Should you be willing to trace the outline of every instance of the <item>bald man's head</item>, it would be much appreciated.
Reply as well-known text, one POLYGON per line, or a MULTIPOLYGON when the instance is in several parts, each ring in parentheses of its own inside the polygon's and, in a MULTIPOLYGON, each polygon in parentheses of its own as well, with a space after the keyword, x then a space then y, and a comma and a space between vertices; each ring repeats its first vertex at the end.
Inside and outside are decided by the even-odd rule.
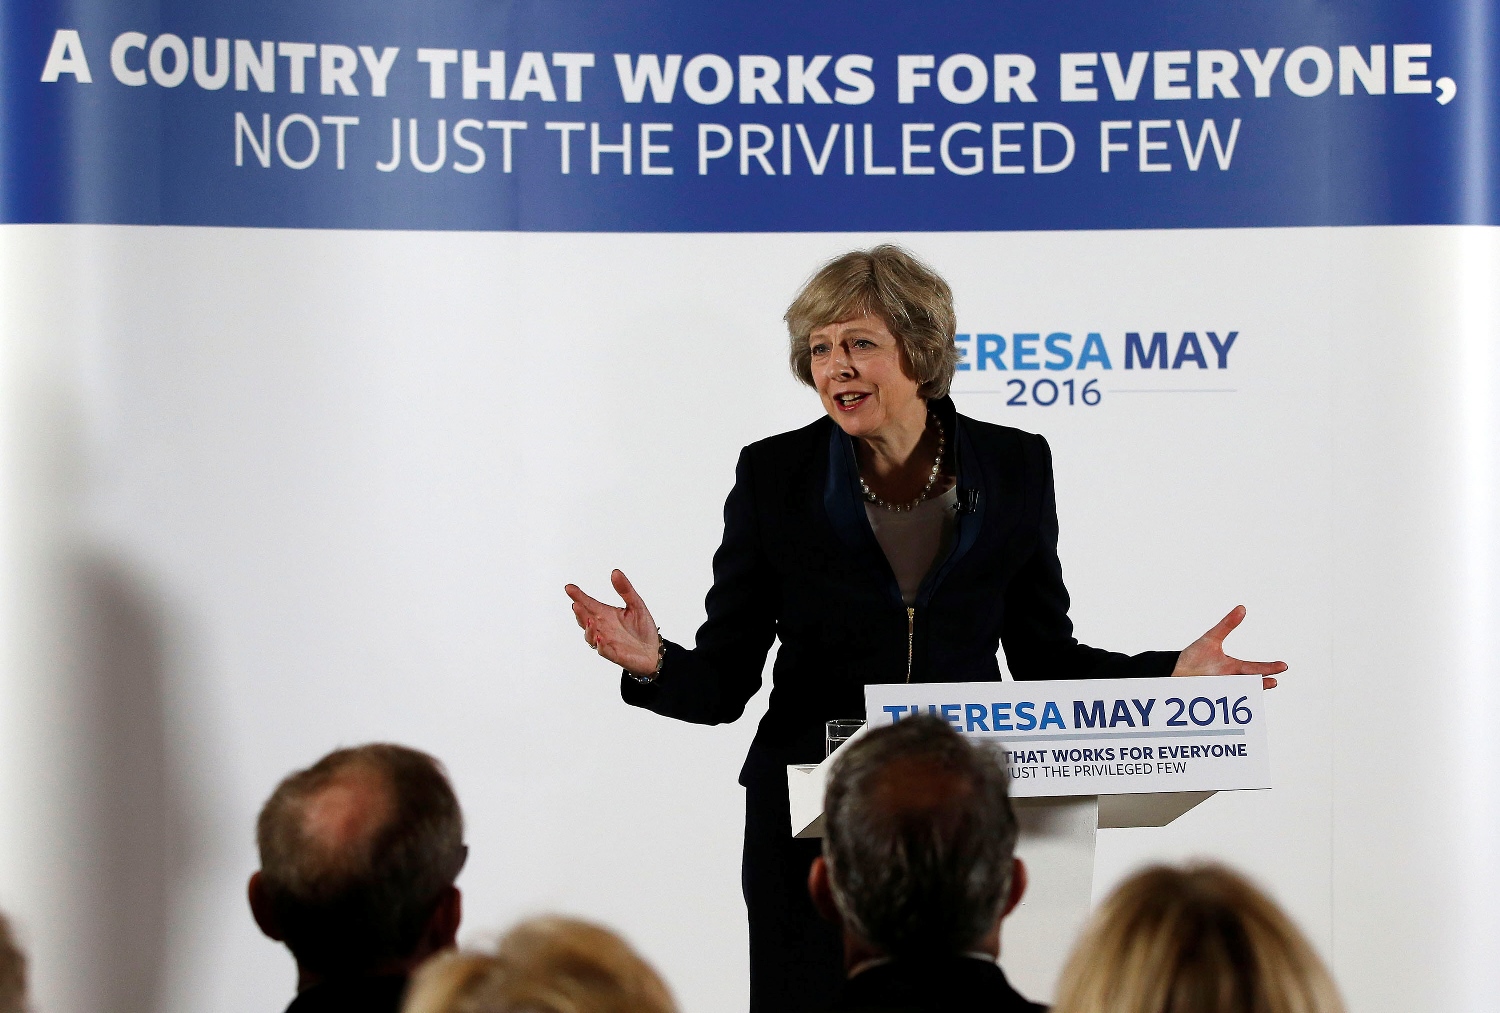
POLYGON ((294 823, 303 854, 299 872, 316 880, 326 881, 341 875, 357 875, 359 869, 369 865, 375 844, 383 830, 390 826, 394 815, 394 790, 389 774, 366 759, 356 758, 334 771, 323 784, 304 795, 287 814, 294 823))
POLYGON ((1009 799, 1006 769, 995 751, 968 742, 941 719, 921 716, 871 731, 850 745, 833 768, 826 792, 823 855, 833 899, 846 929, 884 954, 901 957, 969 952, 994 928, 1008 901, 1018 828, 1009 799))
POLYGON ((449 891, 465 859, 462 817, 456 797, 439 763, 427 754, 396 745, 378 744, 334 751, 309 769, 289 775, 275 790, 260 814, 257 830, 261 869, 258 879, 266 908, 262 925, 287 944, 303 968, 318 975, 356 974, 401 962, 419 948, 435 908, 449 891))

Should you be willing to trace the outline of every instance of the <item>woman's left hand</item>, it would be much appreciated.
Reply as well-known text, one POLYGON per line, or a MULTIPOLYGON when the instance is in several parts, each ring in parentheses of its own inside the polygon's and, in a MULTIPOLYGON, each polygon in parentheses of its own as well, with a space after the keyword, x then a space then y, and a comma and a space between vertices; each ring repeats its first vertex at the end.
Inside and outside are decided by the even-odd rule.
POLYGON ((1245 618, 1246 608, 1242 605, 1236 607, 1215 626, 1182 651, 1171 675, 1175 677, 1213 675, 1262 675, 1264 689, 1271 689, 1278 685, 1274 675, 1286 671, 1288 667, 1285 662, 1248 662, 1228 656, 1223 649, 1223 641, 1245 618))

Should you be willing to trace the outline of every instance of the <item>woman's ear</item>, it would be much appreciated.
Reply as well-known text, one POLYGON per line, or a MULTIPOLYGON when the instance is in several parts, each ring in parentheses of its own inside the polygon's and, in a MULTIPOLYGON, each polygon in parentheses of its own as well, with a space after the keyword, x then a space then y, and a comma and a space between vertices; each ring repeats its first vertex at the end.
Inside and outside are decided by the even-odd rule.
POLYGON ((818 856, 813 862, 808 875, 808 889, 813 905, 823 919, 835 925, 841 925, 842 921, 834 899, 827 864, 822 856, 818 856))

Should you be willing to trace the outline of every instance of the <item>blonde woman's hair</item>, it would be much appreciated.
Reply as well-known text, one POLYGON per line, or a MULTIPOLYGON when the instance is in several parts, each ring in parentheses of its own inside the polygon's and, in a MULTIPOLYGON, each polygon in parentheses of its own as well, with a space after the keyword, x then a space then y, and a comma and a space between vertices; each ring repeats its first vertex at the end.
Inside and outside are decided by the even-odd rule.
POLYGON ((881 318, 898 342, 909 376, 918 382, 918 395, 925 399, 946 397, 960 358, 955 341, 956 319, 951 288, 938 274, 906 250, 889 244, 843 254, 824 265, 805 284, 784 315, 790 335, 790 364, 795 377, 813 387, 809 335, 818 328, 867 314, 881 318))
POLYGON ((402 1013, 465 1013, 490 1008, 477 1004, 476 992, 482 989, 489 977, 498 973, 496 957, 489 954, 447 951, 428 959, 413 975, 402 1006, 402 1013))
POLYGON ((677 1013, 677 1008, 663 980, 621 937, 601 926, 568 918, 544 917, 522 922, 504 937, 493 954, 466 952, 443 954, 425 963, 412 979, 402 1013, 677 1013))
POLYGON ((1280 908, 1246 879, 1221 865, 1199 864, 1180 869, 1157 865, 1133 875, 1112 893, 1091 921, 1064 968, 1052 1013, 1343 1013, 1344 1007, 1328 971, 1304 936, 1280 908))

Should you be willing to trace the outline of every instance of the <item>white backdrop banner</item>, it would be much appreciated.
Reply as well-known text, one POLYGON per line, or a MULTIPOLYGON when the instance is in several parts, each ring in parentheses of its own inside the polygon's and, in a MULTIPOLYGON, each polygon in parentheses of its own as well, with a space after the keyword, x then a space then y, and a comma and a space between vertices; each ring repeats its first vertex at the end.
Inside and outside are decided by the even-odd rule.
POLYGON ((1138 735, 1099 743, 1008 741, 1030 767, 1104 765, 1229 762, 1190 751, 1244 742, 1256 791, 1221 793, 1167 827, 1100 832, 1096 891, 1145 862, 1210 856, 1246 870, 1286 906, 1332 963, 1354 1013, 1493 1010, 1500 983, 1500 744, 1489 719, 1500 710, 1500 158, 1500 17, 1493 0, 1205 5, 1117 0, 943 4, 534 0, 205 4, 176 0, 2 0, 0 89, 0 900, 32 954, 38 1010, 258 1013, 285 1007, 296 984, 290 956, 257 932, 245 903, 257 811, 280 778, 340 745, 390 739, 430 750, 450 768, 468 820, 464 942, 480 945, 527 913, 567 911, 617 926, 665 973, 685 1010, 733 1013, 747 1001, 739 772, 765 693, 728 728, 670 722, 620 702, 617 673, 584 647, 561 586, 607 596, 610 567, 625 569, 671 640, 692 641, 740 447, 817 418, 818 399, 788 376, 783 312, 803 280, 828 257, 888 240, 909 247, 953 285, 962 358, 952 395, 964 415, 1044 434, 1053 452, 1062 557, 1078 639, 1122 652, 1183 648, 1241 601, 1250 615, 1225 646, 1238 657, 1287 660, 1278 690, 1154 691, 1147 729, 1144 692, 1020 684, 988 699, 894 694, 884 706, 983 706, 990 736, 1138 735))

